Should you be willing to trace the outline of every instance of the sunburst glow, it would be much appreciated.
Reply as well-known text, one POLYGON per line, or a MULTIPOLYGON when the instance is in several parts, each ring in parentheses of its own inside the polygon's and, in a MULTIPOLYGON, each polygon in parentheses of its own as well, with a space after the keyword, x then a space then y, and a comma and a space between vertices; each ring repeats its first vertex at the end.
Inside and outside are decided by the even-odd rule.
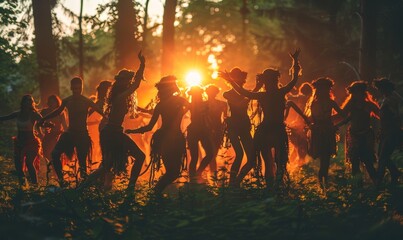
POLYGON ((202 80, 202 76, 200 72, 196 70, 192 70, 188 72, 185 77, 186 84, 190 87, 200 85, 202 80))

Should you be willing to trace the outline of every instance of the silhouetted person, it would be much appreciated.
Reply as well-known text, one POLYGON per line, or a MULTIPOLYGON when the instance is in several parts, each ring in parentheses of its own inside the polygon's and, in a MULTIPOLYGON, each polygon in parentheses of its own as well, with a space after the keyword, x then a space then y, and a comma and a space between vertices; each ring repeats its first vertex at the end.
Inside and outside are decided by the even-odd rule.
POLYGON ((399 114, 399 100, 396 95, 394 95, 395 86, 389 79, 384 78, 374 81, 374 85, 383 96, 380 106, 381 137, 378 153, 379 157, 378 172, 378 183, 381 183, 383 180, 385 172, 385 168, 388 168, 391 176, 391 183, 394 184, 398 183, 399 178, 401 175, 401 173, 394 163, 391 161, 391 156, 395 149, 401 144, 402 140, 401 120, 399 114))
MULTIPOLYGON (((52 155, 51 155, 61 134, 67 129, 66 116, 64 111, 61 114, 53 118, 52 120, 45 123, 46 127, 43 128, 42 132, 43 134, 42 139, 42 143, 43 155, 47 161, 47 180, 49 176, 49 170, 49 166, 51 163, 52 155)), ((46 116, 55 110, 61 105, 62 101, 59 96, 55 95, 50 95, 47 100, 47 108, 42 109, 40 112, 42 116, 46 116)))
MULTIPOLYGON (((257 99, 263 111, 264 118, 256 130, 254 138, 255 146, 257 153, 261 154, 265 163, 265 176, 268 186, 273 182, 274 174, 273 163, 270 162, 273 158, 269 156, 273 148, 275 152, 274 160, 277 166, 276 176, 279 183, 283 183, 283 178, 286 171, 286 165, 288 161, 288 139, 284 122, 285 106, 286 101, 285 96, 296 84, 301 69, 298 60, 300 50, 296 50, 294 54, 290 54, 293 61, 292 70, 292 79, 285 87, 279 87, 279 80, 280 74, 278 70, 272 69, 265 69, 262 74, 257 74, 257 85, 265 88, 264 92, 251 92, 244 89, 233 80, 229 74, 221 74, 234 88, 238 92, 242 95, 250 99, 257 99)), ((248 165, 244 169, 246 174, 254 166, 254 162, 250 161, 248 165)))
MULTIPOLYGON (((308 151, 308 141, 305 129, 306 122, 300 114, 297 115, 289 122, 288 127, 290 128, 289 141, 293 144, 294 148, 294 153, 297 153, 298 158, 300 163, 302 163, 306 156, 308 151)), ((291 102, 300 110, 305 111, 306 105, 308 101, 312 95, 313 89, 310 83, 304 82, 299 88, 298 95, 294 95, 288 96, 288 101, 292 101, 287 103, 286 117, 288 116, 289 110, 292 106, 291 102)))
POLYGON ((14 138, 14 162, 17 173, 18 178, 21 185, 24 183, 24 174, 23 169, 24 161, 29 173, 29 179, 31 183, 36 184, 37 182, 37 173, 38 175, 37 163, 39 160, 38 156, 41 152, 41 144, 40 139, 36 137, 34 129, 38 130, 37 122, 42 118, 36 109, 34 100, 31 95, 23 95, 20 106, 20 110, 12 113, 8 115, 0 117, 0 121, 15 119, 17 120, 17 127, 18 133, 16 138, 14 138))
POLYGON ((115 175, 125 172, 129 157, 133 157, 135 160, 131 170, 129 182, 127 189, 129 193, 134 191, 135 184, 138 178, 145 159, 145 155, 137 145, 132 141, 128 135, 124 134, 122 125, 125 115, 129 112, 133 112, 135 107, 135 91, 139 86, 142 79, 145 67, 145 59, 141 52, 137 55, 140 61, 140 65, 136 73, 125 69, 120 70, 115 77, 115 81, 112 85, 106 100, 105 114, 108 118, 106 125, 101 131, 100 136, 100 142, 102 153, 102 162, 100 167, 89 176, 87 180, 79 188, 83 188, 91 184, 100 177, 105 177, 105 184, 108 185, 110 181, 111 170, 115 175))
POLYGON ((376 159, 374 150, 375 144, 375 138, 373 130, 371 126, 371 116, 379 117, 379 108, 376 102, 373 101, 371 96, 367 90, 367 84, 363 81, 354 81, 347 89, 349 95, 343 104, 342 109, 347 118, 337 125, 339 126, 345 123, 350 122, 346 135, 346 159, 352 163, 352 176, 356 175, 360 173, 360 162, 364 163, 367 170, 373 182, 376 180, 376 172, 374 166, 376 159))
POLYGON ((151 145, 151 153, 152 163, 156 163, 162 160, 165 166, 166 172, 159 180, 154 189, 156 194, 160 194, 165 188, 179 177, 184 158, 186 157, 186 141, 181 129, 181 124, 183 116, 188 111, 189 103, 183 98, 177 95, 180 91, 176 83, 176 77, 172 76, 165 76, 155 85, 158 90, 159 101, 156 106, 150 121, 146 126, 131 130, 126 130, 126 133, 142 133, 153 130, 152 129, 161 115, 162 123, 161 127, 153 134, 151 145))
MULTIPOLYGON (((247 111, 248 109, 249 99, 240 94, 233 88, 230 90, 223 93, 223 97, 227 100, 230 112, 230 116, 226 119, 228 134, 231 144, 235 151, 235 158, 230 170, 230 186, 238 187, 246 175, 256 164, 255 152, 253 144, 253 140, 250 132, 251 128, 250 120, 247 111), (248 162, 242 167, 241 171, 239 170, 241 165, 244 154, 245 151, 248 162)), ((236 85, 242 87, 246 82, 247 73, 238 68, 234 68, 228 73, 220 73, 221 77, 227 80, 231 83, 236 83, 236 85)))
POLYGON ((75 149, 79 165, 80 177, 84 179, 87 175, 87 160, 91 163, 91 139, 88 133, 87 126, 87 116, 90 108, 92 108, 99 113, 103 114, 101 109, 89 99, 82 95, 83 87, 83 79, 76 77, 70 81, 71 87, 72 95, 64 99, 63 100, 61 105, 55 110, 42 118, 41 124, 47 120, 51 119, 58 116, 66 109, 68 110, 68 121, 69 125, 67 131, 62 133, 52 153, 52 161, 61 186, 65 185, 63 177, 61 158, 62 154, 64 154, 71 159, 75 149))
POLYGON ((227 111, 227 104, 221 100, 215 99, 220 91, 218 87, 213 84, 211 84, 206 87, 205 91, 209 99, 206 101, 207 107, 207 125, 208 129, 212 132, 213 150, 213 158, 210 163, 210 170, 215 176, 217 172, 217 165, 216 158, 221 145, 223 140, 225 128, 225 124, 224 122, 226 117, 227 111))
MULTIPOLYGON (((101 147, 100 149, 99 138, 100 132, 107 120, 104 120, 101 125, 102 115, 97 114, 93 114, 94 110, 91 109, 89 113, 88 120, 88 130, 90 135, 93 142, 92 149, 92 154, 93 164, 101 162, 102 158, 101 147)), ((96 88, 96 93, 94 101, 98 108, 103 109, 104 107, 107 94, 113 82, 107 81, 101 81, 96 88)), ((97 168, 97 165, 93 166, 90 168, 97 168)))
POLYGON ((311 131, 310 147, 309 152, 314 159, 319 158, 320 160, 320 168, 318 176, 321 185, 326 186, 328 182, 328 173, 331 155, 332 156, 336 155, 336 128, 333 124, 332 117, 332 113, 334 109, 337 113, 341 113, 341 109, 333 99, 331 91, 334 82, 331 78, 324 77, 316 79, 312 83, 314 89, 314 93, 309 102, 307 109, 312 122, 311 131))
POLYGON ((200 180, 202 173, 207 166, 212 160, 214 156, 214 152, 213 133, 211 128, 208 128, 207 120, 208 112, 207 104, 203 100, 203 94, 204 90, 198 86, 192 86, 186 93, 191 97, 191 101, 189 107, 190 112, 191 116, 191 122, 187 128, 187 137, 188 147, 190 152, 190 156, 189 173, 191 180, 200 180), (201 161, 198 169, 197 166, 199 155, 199 141, 205 152, 205 157, 201 161))

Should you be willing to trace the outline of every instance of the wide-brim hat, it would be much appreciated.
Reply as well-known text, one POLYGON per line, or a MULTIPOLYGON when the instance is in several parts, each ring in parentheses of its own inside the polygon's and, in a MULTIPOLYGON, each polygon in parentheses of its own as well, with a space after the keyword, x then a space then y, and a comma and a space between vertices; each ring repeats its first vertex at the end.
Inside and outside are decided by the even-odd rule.
POLYGON ((202 87, 198 86, 193 86, 189 88, 186 93, 189 95, 202 95, 204 91, 204 89, 202 87))
POLYGON ((177 79, 175 76, 171 75, 163 77, 162 77, 159 82, 155 84, 155 86, 158 90, 159 91, 165 91, 169 90, 171 92, 177 92, 179 91, 179 87, 177 85, 177 79))
POLYGON ((229 73, 229 74, 234 80, 241 79, 246 79, 247 75, 247 72, 241 70, 240 68, 236 67, 232 69, 229 73))

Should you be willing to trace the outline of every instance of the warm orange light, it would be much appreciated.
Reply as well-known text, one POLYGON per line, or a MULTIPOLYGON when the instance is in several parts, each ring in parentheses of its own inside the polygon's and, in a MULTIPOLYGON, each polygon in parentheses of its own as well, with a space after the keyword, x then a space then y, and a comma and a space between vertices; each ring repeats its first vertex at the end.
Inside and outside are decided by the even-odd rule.
POLYGON ((185 77, 185 80, 189 88, 190 87, 200 85, 202 80, 202 76, 200 72, 196 70, 192 70, 188 72, 185 77))

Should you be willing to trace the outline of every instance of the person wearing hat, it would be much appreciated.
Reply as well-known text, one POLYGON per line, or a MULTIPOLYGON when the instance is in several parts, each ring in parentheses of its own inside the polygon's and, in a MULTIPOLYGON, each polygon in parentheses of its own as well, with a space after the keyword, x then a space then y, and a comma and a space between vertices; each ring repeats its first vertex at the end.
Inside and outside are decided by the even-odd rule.
POLYGON ((200 182, 201 176, 204 170, 212 160, 214 156, 213 153, 214 149, 213 140, 212 141, 213 134, 207 123, 208 113, 207 105, 203 98, 204 89, 199 86, 193 86, 186 92, 191 98, 191 100, 189 108, 191 116, 191 122, 187 128, 187 137, 188 147, 190 152, 189 175, 191 181, 195 180, 200 182), (199 141, 205 152, 205 157, 201 161, 198 169, 197 166, 199 155, 199 141))
POLYGON ((136 100, 135 91, 139 86, 142 80, 145 67, 145 59, 140 51, 138 57, 140 65, 136 73, 132 71, 125 69, 120 70, 118 74, 114 78, 115 80, 110 88, 109 93, 106 98, 105 103, 105 114, 107 120, 105 125, 100 132, 100 143, 102 154, 102 162, 99 168, 92 173, 88 178, 79 188, 84 188, 91 184, 101 177, 105 177, 105 186, 109 186, 111 175, 113 174, 117 175, 125 171, 128 163, 128 158, 131 157, 135 159, 134 163, 131 169, 129 183, 127 189, 129 193, 133 193, 135 184, 138 178, 145 159, 145 155, 142 151, 128 135, 124 134, 122 125, 124 118, 127 113, 135 111, 135 104, 136 100))
POLYGON ((149 123, 145 126, 135 129, 127 129, 126 133, 131 134, 140 133, 144 133, 152 130, 160 116, 162 120, 161 127, 154 133, 151 142, 151 163, 159 166, 162 159, 166 172, 158 181, 154 188, 155 194, 161 194, 164 189, 170 184, 174 182, 180 175, 186 155, 186 141, 184 135, 181 130, 181 126, 182 118, 189 108, 189 104, 186 99, 179 96, 180 91, 176 83, 176 76, 164 76, 155 86, 158 90, 157 94, 159 99, 149 123))
POLYGON ((378 171, 378 184, 380 184, 383 180, 385 172, 385 168, 388 168, 391 176, 391 183, 394 184, 398 183, 399 178, 402 174, 390 158, 395 149, 401 144, 402 140, 401 120, 399 114, 399 101, 394 93, 395 89, 395 86, 389 79, 383 78, 374 81, 374 85, 377 90, 382 94, 383 100, 381 101, 380 110, 381 134, 381 138, 378 151, 379 158, 378 171))
MULTIPOLYGON (((239 187, 243 179, 247 174, 255 165, 256 160, 252 137, 250 132, 251 128, 250 120, 247 112, 249 103, 250 100, 237 92, 233 87, 232 89, 223 93, 223 97, 227 100, 230 114, 226 121, 228 132, 228 137, 235 152, 235 158, 231 167, 229 185, 235 187, 239 187), (244 153, 246 153, 247 163, 240 169, 244 153)), ((243 86, 246 82, 247 73, 236 67, 232 69, 229 73, 220 73, 221 77, 226 77, 240 86, 243 86)))
POLYGON ((330 158, 335 155, 337 151, 336 142, 336 128, 333 123, 332 116, 333 110, 342 115, 342 111, 333 98, 331 90, 334 84, 333 80, 327 77, 322 77, 313 81, 312 84, 314 88, 314 93, 308 103, 307 110, 307 114, 310 118, 312 123, 311 128, 309 153, 314 159, 319 158, 320 162, 320 169, 318 174, 319 182, 322 187, 326 187, 328 183, 328 173, 330 162, 330 158))
POLYGON ((367 84, 363 81, 355 81, 348 87, 346 89, 349 95, 342 105, 342 109, 347 118, 336 126, 338 127, 345 123, 350 122, 346 135, 346 146, 345 150, 346 160, 352 164, 352 175, 355 176, 360 173, 360 162, 364 163, 367 171, 373 182, 375 183, 376 179, 376 172, 374 165, 376 158, 374 149, 375 141, 374 133, 371 124, 371 116, 379 118, 379 107, 367 90, 367 84))
POLYGON ((87 176, 87 161, 91 164, 91 150, 92 142, 87 129, 87 118, 89 111, 91 108, 100 114, 104 116, 102 109, 97 106, 93 101, 82 95, 83 87, 83 81, 80 77, 76 77, 71 80, 71 87, 72 95, 62 100, 62 104, 52 112, 42 118, 40 122, 41 126, 46 120, 59 116, 66 108, 68 111, 68 129, 61 134, 52 152, 52 162, 60 184, 62 187, 66 185, 63 178, 61 158, 62 154, 65 154, 71 160, 75 150, 79 164, 80 177, 83 179, 87 176))
MULTIPOLYGON (((293 64, 291 69, 292 75, 292 79, 288 84, 283 87, 279 87, 279 80, 280 74, 278 70, 270 68, 263 71, 263 73, 257 75, 257 89, 264 85, 265 90, 262 92, 251 92, 244 89, 231 75, 231 73, 221 72, 220 75, 232 85, 236 92, 250 99, 257 99, 263 111, 264 118, 261 123, 257 128, 254 138, 255 147, 258 154, 261 154, 265 163, 265 178, 268 186, 272 185, 275 175, 280 186, 285 182, 283 178, 286 174, 286 165, 288 161, 288 139, 284 122, 284 116, 286 105, 285 95, 290 92, 297 82, 301 68, 298 59, 300 52, 299 49, 289 56, 293 59, 293 64), (273 148, 275 151, 274 161, 277 166, 276 174, 273 159, 270 152, 273 148)), ((239 177, 239 182, 255 164, 255 158, 253 161, 248 161, 244 174, 239 177)))

